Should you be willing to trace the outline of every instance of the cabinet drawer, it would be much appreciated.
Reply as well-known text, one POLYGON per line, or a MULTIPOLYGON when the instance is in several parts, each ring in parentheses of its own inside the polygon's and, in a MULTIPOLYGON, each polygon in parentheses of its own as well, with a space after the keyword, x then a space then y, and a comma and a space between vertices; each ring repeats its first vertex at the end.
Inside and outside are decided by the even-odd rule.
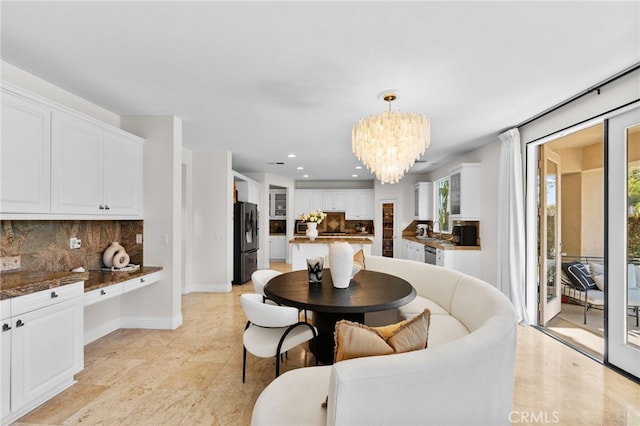
POLYGON ((119 283, 117 284, 108 286, 91 291, 84 294, 84 305, 87 306, 96 303, 104 301, 109 299, 115 297, 122 295, 123 291, 123 283, 119 283))
POLYGON ((82 295, 84 291, 84 281, 79 282, 41 291, 31 294, 13 298, 11 300, 11 304, 12 316, 20 315, 27 312, 44 307, 62 302, 82 295))
POLYGON ((127 292, 132 291, 137 289, 157 282, 160 278, 160 272, 154 272, 154 273, 146 275, 133 279, 123 282, 123 292, 127 292))

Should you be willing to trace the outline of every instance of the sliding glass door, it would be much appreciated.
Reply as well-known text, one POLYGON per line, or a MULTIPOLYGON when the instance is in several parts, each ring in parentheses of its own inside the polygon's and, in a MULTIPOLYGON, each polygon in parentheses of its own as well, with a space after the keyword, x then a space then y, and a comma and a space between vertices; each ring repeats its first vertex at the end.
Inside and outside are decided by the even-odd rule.
POLYGON ((640 333, 638 311, 640 303, 640 107, 609 119, 608 129, 608 215, 607 219, 608 235, 608 274, 607 287, 608 291, 607 354, 608 362, 640 378, 640 333))

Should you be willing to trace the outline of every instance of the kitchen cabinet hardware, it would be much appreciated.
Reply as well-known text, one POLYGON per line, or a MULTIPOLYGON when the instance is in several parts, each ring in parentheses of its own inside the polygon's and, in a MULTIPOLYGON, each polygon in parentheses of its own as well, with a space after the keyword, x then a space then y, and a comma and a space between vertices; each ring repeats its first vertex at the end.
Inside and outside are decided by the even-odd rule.
POLYGON ((100 210, 104 210, 104 206, 102 205, 100 205, 99 208, 100 210))
POLYGON ((52 300, 53 298, 57 298, 58 296, 54 290, 53 292, 52 290, 51 295, 52 300))
POLYGON ((106 293, 104 289, 103 288, 100 292, 101 295, 105 295, 106 293))
POLYGON ((143 283, 145 282, 145 279, 144 278, 140 278, 140 282, 143 283))
POLYGON ((11 330, 11 326, 9 324, 5 323, 4 325, 3 323, 2 330, 3 332, 11 330))
POLYGON ((110 207, 107 205, 105 205, 105 210, 110 210, 110 207))
POLYGON ((21 320, 17 320, 16 324, 16 328, 19 328, 24 326, 25 325, 23 321, 21 320))

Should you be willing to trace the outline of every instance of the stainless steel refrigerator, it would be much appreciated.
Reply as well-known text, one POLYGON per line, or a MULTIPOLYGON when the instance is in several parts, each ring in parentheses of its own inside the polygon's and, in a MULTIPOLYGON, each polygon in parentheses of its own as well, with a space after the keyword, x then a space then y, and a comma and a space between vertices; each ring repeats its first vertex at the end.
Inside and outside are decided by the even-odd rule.
POLYGON ((258 212, 256 204, 244 202, 238 202, 234 204, 234 271, 233 284, 241 284, 250 280, 253 272, 257 270, 258 232, 258 212))

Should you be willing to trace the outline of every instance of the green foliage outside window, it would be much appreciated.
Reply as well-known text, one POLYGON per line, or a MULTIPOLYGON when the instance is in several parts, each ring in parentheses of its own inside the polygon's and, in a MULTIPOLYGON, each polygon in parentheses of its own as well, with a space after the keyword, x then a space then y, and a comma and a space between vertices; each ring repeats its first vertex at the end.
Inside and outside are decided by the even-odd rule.
POLYGON ((437 201, 437 219, 440 226, 440 231, 449 231, 449 179, 445 178, 437 182, 437 188, 438 192, 437 201))

